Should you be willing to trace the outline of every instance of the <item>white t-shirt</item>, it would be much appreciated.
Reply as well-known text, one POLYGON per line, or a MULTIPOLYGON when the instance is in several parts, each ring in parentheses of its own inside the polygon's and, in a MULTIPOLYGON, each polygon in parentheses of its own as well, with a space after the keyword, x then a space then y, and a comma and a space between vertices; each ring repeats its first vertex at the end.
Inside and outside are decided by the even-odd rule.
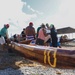
POLYGON ((5 40, 3 36, 1 36, 0 39, 0 43, 2 46, 5 42, 5 40))
POLYGON ((50 29, 46 29, 46 33, 48 34, 51 33, 50 29))

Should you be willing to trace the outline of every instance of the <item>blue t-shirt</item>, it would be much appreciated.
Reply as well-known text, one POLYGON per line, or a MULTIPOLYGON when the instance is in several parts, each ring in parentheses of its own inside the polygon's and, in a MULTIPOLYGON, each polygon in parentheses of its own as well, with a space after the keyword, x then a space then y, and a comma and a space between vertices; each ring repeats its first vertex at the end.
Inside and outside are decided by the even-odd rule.
POLYGON ((7 32, 8 32, 6 27, 3 27, 0 31, 0 35, 4 37, 6 37, 7 32))

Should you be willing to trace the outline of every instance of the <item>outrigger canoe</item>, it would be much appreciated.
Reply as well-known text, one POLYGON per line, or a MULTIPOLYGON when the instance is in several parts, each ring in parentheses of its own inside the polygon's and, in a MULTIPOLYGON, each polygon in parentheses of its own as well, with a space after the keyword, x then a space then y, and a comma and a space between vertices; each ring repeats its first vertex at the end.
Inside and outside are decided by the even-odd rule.
POLYGON ((60 40, 60 43, 72 42, 74 39, 63 39, 65 40, 60 40))
POLYGON ((12 49, 17 51, 21 53, 26 57, 30 59, 33 59, 34 61, 34 59, 39 62, 42 63, 43 63, 52 67, 59 68, 75 68, 75 50, 68 49, 58 48, 51 47, 45 46, 40 46, 36 45, 34 46, 25 44, 21 44, 17 43, 14 42, 14 43, 9 44, 9 47, 12 49))

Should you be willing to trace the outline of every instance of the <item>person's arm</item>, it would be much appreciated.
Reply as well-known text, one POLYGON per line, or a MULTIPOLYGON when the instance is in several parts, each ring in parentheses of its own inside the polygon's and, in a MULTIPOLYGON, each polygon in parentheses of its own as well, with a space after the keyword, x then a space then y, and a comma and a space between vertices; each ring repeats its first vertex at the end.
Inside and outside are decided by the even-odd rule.
POLYGON ((36 36, 35 30, 36 29, 33 30, 34 33, 33 34, 35 40, 35 34, 36 36))
POLYGON ((42 29, 45 36, 47 36, 46 31, 45 29, 42 29))

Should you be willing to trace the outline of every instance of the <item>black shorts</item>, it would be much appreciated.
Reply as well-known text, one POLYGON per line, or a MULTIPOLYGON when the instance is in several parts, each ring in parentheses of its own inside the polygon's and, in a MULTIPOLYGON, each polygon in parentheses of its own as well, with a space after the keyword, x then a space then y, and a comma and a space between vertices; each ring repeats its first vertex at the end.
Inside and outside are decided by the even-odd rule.
POLYGON ((38 45, 44 45, 44 40, 37 38, 36 43, 38 45))

